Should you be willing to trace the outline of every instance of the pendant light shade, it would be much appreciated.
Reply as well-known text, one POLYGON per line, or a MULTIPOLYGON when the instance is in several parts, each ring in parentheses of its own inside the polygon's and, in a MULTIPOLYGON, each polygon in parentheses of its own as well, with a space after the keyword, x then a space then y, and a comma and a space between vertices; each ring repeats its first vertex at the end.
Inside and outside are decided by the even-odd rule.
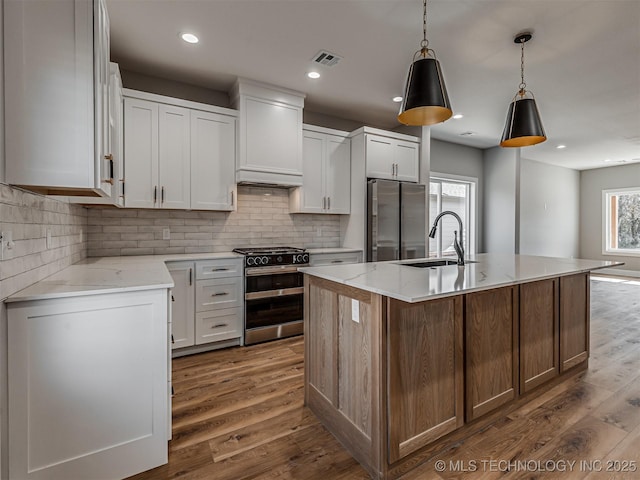
POLYGON ((407 82, 398 120, 405 125, 430 125, 442 122, 450 118, 453 114, 441 70, 439 61, 433 57, 417 58, 410 67, 408 75, 407 82))
POLYGON ((534 145, 546 141, 546 136, 535 100, 532 93, 526 90, 526 84, 524 80, 524 44, 532 38, 531 33, 526 32, 515 37, 514 42, 521 45, 521 82, 517 93, 509 106, 505 126, 500 144, 501 147, 521 147, 534 145))
POLYGON ((534 145, 545 141, 546 137, 534 98, 525 98, 521 99, 514 99, 511 103, 508 110, 506 123, 500 144, 501 147, 520 147, 534 145))
POLYGON ((450 118, 453 114, 447 92, 441 68, 433 50, 428 48, 428 41, 426 37, 426 0, 423 0, 423 39, 420 45, 420 49, 414 55, 413 61, 409 69, 403 99, 398 117, 398 121, 406 125, 417 126, 437 124, 450 118))

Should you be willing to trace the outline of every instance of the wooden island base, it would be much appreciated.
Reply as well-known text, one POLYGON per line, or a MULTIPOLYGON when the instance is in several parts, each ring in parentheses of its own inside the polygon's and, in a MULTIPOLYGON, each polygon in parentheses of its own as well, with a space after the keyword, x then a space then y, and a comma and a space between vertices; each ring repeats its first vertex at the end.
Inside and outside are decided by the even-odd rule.
POLYGON ((575 274, 413 303, 409 303, 305 274, 305 403, 374 479, 395 479, 443 451, 587 368, 589 347, 589 272, 575 274))

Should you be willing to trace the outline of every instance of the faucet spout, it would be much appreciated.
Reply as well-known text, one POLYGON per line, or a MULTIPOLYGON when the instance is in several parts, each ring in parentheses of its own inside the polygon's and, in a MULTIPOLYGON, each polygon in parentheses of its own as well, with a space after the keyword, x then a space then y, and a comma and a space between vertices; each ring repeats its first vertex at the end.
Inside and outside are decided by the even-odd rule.
POLYGON ((457 219, 459 226, 459 230, 454 232, 454 248, 457 254, 458 258, 457 264, 464 266, 464 255, 463 238, 462 234, 463 230, 462 221, 458 214, 452 211, 442 211, 435 219, 433 225, 429 233, 429 238, 434 238, 437 230, 438 223, 443 216, 447 215, 451 215, 457 219))

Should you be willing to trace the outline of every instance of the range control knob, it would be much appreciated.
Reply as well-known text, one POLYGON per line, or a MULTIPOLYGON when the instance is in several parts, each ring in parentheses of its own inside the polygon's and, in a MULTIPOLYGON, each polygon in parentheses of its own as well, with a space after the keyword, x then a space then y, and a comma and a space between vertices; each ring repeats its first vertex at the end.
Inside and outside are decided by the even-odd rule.
POLYGON ((277 262, 280 263, 282 263, 283 259, 283 257, 282 256, 278 256, 277 258, 277 262))
POLYGON ((307 253, 303 254, 302 257, 303 263, 309 263, 309 254, 307 253))
POLYGON ((247 257, 246 262, 247 265, 250 266, 255 264, 255 259, 252 257, 247 257))
POLYGON ((267 265, 269 262, 269 257, 265 256, 261 257, 261 262, 263 265, 267 265))

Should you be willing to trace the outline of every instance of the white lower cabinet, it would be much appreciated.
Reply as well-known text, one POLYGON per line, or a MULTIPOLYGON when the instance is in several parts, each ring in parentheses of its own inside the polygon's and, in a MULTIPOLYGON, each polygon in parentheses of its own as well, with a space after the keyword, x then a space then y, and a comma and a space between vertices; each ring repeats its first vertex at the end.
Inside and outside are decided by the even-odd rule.
POLYGON ((193 319, 195 311, 194 306, 194 262, 174 262, 166 264, 174 282, 174 286, 171 293, 171 303, 172 329, 171 333, 172 349, 180 348, 194 345, 195 340, 194 325, 193 319))
POLYGON ((168 289, 151 290, 8 303, 9 479, 44 479, 51 480, 124 478, 166 463, 168 458, 167 433, 169 428, 167 311, 168 289))
POLYGON ((209 345, 211 349, 242 344, 244 303, 243 274, 243 258, 232 258, 186 262, 168 262, 167 265, 175 284, 173 291, 172 314, 172 349, 182 354, 192 353, 193 347, 209 345))

